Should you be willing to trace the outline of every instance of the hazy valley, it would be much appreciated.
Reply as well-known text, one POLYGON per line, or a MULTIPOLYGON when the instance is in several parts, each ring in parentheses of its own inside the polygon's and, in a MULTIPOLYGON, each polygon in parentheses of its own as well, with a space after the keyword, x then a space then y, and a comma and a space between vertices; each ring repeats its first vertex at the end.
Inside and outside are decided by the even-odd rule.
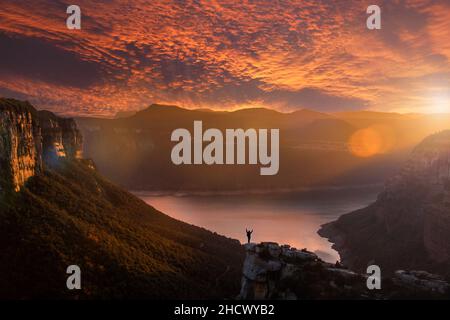
POLYGON ((369 112, 354 112, 327 114, 306 110, 289 113, 282 113, 265 109, 248 109, 231 112, 223 112, 204 110, 187 110, 172 106, 153 105, 133 115, 115 119, 78 118, 77 122, 85 140, 84 155, 93 159, 101 172, 116 182, 131 190, 206 191, 214 192, 244 190, 298 190, 310 188, 380 184, 400 167, 414 146, 428 135, 450 126, 450 116, 418 115, 409 115, 369 112), (175 144, 170 139, 171 132, 178 128, 191 128, 195 120, 202 120, 205 128, 218 128, 222 130, 229 128, 280 128, 280 166, 278 174, 273 176, 260 176, 258 167, 247 165, 232 166, 218 165, 205 165, 177 166, 173 164, 170 157, 172 148, 175 144))

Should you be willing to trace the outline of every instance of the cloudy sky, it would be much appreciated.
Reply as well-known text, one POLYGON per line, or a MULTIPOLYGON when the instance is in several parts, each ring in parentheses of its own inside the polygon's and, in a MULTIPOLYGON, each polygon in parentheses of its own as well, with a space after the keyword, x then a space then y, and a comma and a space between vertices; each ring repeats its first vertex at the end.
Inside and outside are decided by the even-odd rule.
POLYGON ((106 0, 102 1, 18 0, 2 0, 0 7, 0 95, 29 100, 38 107, 69 115, 88 114, 111 116, 118 111, 141 109, 152 103, 168 103, 190 108, 236 109, 246 107, 267 107, 285 111, 306 108, 327 112, 365 109, 402 112, 444 112, 450 105, 450 0, 209 0, 106 0), (66 26, 66 7, 71 4, 79 5, 82 12, 82 30, 68 30, 66 26), (371 4, 380 5, 382 12, 382 30, 366 29, 366 9, 371 4))

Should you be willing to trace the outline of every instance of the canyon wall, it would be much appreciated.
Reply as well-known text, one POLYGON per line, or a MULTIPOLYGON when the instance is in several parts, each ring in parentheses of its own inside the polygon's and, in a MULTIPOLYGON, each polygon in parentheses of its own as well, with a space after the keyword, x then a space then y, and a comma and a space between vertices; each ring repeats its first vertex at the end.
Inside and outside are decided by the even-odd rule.
POLYGON ((47 111, 37 111, 27 102, 23 102, 12 99, 6 99, 0 98, 0 189, 19 191, 28 179, 41 171, 45 165, 51 165, 54 159, 61 157, 76 158, 81 158, 82 142, 81 135, 76 126, 74 120, 61 118, 47 111))
POLYGON ((368 207, 340 217, 337 221, 325 225, 319 232, 322 236, 329 238, 334 244, 334 249, 339 250, 343 263, 356 270, 363 270, 367 265, 375 262, 390 272, 400 268, 418 268, 449 275, 450 259, 450 131, 442 131, 426 138, 414 149, 409 159, 403 166, 398 173, 386 182, 384 191, 379 194, 377 201, 368 207))
POLYGON ((61 118, 56 116, 52 113, 47 111, 40 111, 38 115, 39 120, 39 124, 42 130, 42 140, 44 152, 44 159, 47 161, 51 161, 60 157, 77 158, 81 158, 82 154, 82 136, 74 120, 67 118, 61 118))

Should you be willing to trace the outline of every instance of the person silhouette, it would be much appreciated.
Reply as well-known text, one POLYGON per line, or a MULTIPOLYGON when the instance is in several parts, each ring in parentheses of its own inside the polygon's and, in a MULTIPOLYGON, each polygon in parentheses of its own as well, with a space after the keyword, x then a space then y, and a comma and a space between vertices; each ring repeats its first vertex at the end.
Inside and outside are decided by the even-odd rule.
POLYGON ((246 227, 246 231, 248 242, 249 244, 251 240, 251 236, 253 232, 253 230, 250 231, 249 229, 248 231, 246 227))

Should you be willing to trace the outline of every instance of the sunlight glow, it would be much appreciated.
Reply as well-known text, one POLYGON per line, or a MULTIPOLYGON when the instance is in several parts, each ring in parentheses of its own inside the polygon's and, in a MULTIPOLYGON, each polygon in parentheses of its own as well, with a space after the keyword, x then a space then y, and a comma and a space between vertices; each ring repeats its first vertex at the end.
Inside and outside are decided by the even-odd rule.
POLYGON ((447 95, 438 95, 433 98, 432 113, 436 113, 441 114, 446 113, 450 113, 450 97, 447 95))

